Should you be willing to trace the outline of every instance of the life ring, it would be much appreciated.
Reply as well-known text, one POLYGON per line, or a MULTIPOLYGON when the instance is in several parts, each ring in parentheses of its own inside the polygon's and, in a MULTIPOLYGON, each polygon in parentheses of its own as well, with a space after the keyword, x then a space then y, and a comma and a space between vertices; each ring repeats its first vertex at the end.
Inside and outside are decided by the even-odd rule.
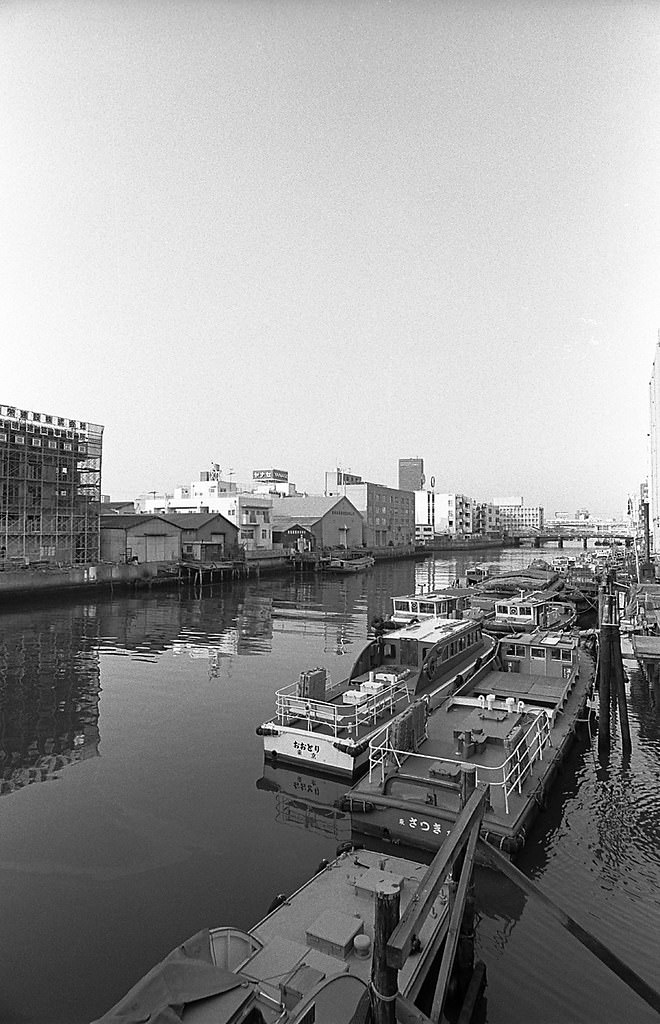
POLYGON ((427 676, 431 681, 435 675, 437 664, 435 658, 431 657, 426 663, 425 669, 427 676))

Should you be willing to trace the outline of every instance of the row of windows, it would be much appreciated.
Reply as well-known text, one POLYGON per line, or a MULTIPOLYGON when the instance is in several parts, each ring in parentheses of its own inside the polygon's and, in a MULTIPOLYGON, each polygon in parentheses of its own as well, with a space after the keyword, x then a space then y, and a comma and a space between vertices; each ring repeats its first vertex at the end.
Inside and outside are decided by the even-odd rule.
MULTIPOLYGON (((11 438, 12 442, 17 445, 25 445, 26 441, 26 437, 21 434, 14 434, 11 438)), ((52 440, 47 440, 45 447, 52 450, 56 450, 60 447, 58 441, 52 440)), ((42 438, 34 437, 29 440, 32 447, 42 447, 42 438)), ((73 451, 73 444, 69 442, 63 442, 61 448, 65 451, 73 451)), ((79 444, 77 450, 80 454, 87 454, 87 445, 79 444)), ((8 441, 8 435, 4 432, 0 432, 0 441, 8 441)))
MULTIPOLYGON (((551 661, 572 663, 574 653, 570 650, 553 648, 550 649, 551 661)), ((518 658, 525 658, 527 651, 526 645, 518 644, 509 644, 505 650, 505 655, 518 658)), ((546 660, 546 648, 540 647, 530 647, 530 657, 535 660, 546 660)))

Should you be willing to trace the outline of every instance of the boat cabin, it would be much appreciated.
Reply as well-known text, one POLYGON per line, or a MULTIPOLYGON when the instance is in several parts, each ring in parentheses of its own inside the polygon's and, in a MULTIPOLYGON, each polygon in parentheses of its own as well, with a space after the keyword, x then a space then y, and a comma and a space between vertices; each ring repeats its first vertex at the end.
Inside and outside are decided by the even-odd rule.
POLYGON ((411 669, 415 673, 419 673, 418 691, 428 685, 429 680, 443 674, 470 653, 477 651, 483 642, 481 623, 468 619, 452 620, 427 619, 402 628, 384 636, 382 644, 381 667, 375 678, 383 677, 387 672, 388 666, 411 669), (420 672, 424 666, 425 672, 420 672))
POLYGON ((418 592, 410 595, 399 596, 392 598, 393 608, 392 621, 399 624, 405 624, 431 617, 449 619, 460 618, 462 614, 469 606, 471 592, 464 588, 448 588, 422 593, 418 592))
POLYGON ((518 625, 522 628, 527 629, 544 628, 553 624, 558 618, 558 606, 546 597, 528 595, 520 598, 503 598, 496 601, 494 611, 495 619, 507 623, 518 625))
POLYGON ((499 653, 504 671, 526 675, 565 679, 569 678, 577 663, 578 639, 568 634, 550 632, 513 634, 501 641, 499 653))

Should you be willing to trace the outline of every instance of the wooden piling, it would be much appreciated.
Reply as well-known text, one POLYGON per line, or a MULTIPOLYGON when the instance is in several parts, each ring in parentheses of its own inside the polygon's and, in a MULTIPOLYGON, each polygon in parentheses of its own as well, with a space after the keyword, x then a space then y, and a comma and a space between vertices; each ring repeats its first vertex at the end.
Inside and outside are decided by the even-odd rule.
POLYGON ((611 740, 610 729, 611 711, 610 707, 611 695, 610 683, 611 673, 611 649, 609 633, 609 623, 605 623, 601 618, 599 632, 599 677, 598 681, 599 689, 598 740, 599 751, 604 752, 609 750, 611 740))
POLYGON ((376 894, 374 930, 374 942, 371 977, 371 1003, 373 1024, 396 1024, 396 997, 398 985, 398 970, 387 965, 387 943, 399 923, 400 909, 400 890, 393 885, 388 887, 383 886, 376 894))
POLYGON ((625 757, 629 757, 632 747, 627 703, 625 689, 625 678, 621 651, 620 632, 620 627, 618 622, 610 627, 611 643, 611 661, 614 696, 618 710, 622 742, 622 750, 625 757))

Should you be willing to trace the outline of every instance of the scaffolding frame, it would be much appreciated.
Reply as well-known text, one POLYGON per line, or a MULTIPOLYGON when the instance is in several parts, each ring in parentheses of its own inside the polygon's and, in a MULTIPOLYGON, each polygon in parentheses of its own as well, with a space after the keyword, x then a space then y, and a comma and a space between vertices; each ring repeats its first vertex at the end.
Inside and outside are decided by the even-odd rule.
POLYGON ((62 565, 94 564, 100 560, 100 517, 103 426, 0 404, 0 564, 9 567, 39 563, 62 565))

